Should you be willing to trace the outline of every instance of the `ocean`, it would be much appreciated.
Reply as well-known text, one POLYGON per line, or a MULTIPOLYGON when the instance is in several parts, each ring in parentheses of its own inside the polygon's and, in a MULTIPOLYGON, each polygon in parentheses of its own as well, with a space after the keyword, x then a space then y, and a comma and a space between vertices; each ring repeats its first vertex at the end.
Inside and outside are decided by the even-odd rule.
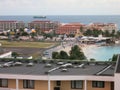
POLYGON ((97 61, 107 61, 112 58, 114 54, 120 54, 120 46, 118 45, 114 45, 116 46, 104 46, 96 47, 98 46, 93 47, 95 46, 90 46, 86 47, 83 51, 86 51, 84 53, 88 60, 89 59, 93 58, 97 61))
MULTIPOLYGON (((66 23, 75 22, 79 22, 84 24, 97 23, 95 22, 100 23, 116 23, 117 24, 119 29, 120 29, 120 15, 53 15, 49 16, 50 15, 46 16, 47 17, 42 19, 38 18, 37 19, 32 17, 35 17, 33 16, 0 16, 0 20, 16 20, 23 21, 27 23, 31 21, 38 20, 46 20, 59 21, 61 23, 66 23)), ((37 14, 36 16, 38 16, 37 14)))

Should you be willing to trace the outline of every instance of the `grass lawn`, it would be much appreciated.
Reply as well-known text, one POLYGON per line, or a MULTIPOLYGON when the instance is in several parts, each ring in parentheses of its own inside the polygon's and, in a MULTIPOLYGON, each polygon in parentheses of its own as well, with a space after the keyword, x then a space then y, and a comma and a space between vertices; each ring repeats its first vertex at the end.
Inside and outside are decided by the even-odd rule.
POLYGON ((0 40, 0 42, 2 45, 2 47, 23 47, 36 48, 46 48, 54 45, 58 43, 53 43, 55 42, 52 43, 48 42, 50 43, 44 42, 35 42, 21 41, 11 41, 11 42, 3 40, 0 40))

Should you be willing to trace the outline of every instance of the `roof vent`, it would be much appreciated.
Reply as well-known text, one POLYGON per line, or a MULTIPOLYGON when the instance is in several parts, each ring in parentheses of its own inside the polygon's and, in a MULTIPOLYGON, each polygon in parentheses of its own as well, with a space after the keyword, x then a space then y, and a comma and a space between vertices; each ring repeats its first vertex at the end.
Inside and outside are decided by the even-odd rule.
POLYGON ((80 67, 78 68, 82 68, 85 64, 82 64, 77 66, 80 67))
POLYGON ((62 67, 73 67, 71 63, 67 63, 67 64, 62 65, 62 67))
POLYGON ((16 62, 15 61, 14 66, 21 66, 23 64, 20 62, 16 62))
POLYGON ((65 62, 59 62, 56 64, 61 65, 65 64, 63 63, 65 62))
POLYGON ((35 65, 34 64, 30 62, 30 63, 27 64, 28 67, 35 65))
POLYGON ((69 71, 65 68, 64 68, 60 71, 62 72, 66 72, 69 71))
POLYGON ((45 67, 51 67, 52 65, 48 63, 48 64, 45 65, 45 67))
POLYGON ((12 66, 13 62, 13 61, 5 63, 4 62, 3 67, 8 67, 12 66))
POLYGON ((81 64, 77 66, 74 67, 76 68, 80 68, 84 67, 85 64, 81 64))

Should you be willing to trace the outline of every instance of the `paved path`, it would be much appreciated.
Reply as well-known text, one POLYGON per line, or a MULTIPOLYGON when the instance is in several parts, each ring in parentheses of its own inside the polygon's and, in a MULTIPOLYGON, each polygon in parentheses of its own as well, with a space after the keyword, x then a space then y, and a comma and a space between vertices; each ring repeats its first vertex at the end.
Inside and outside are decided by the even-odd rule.
POLYGON ((57 47, 46 50, 43 52, 44 57, 46 57, 48 59, 52 59, 52 52, 60 52, 61 50, 66 51, 69 55, 69 51, 70 51, 72 46, 77 45, 79 44, 73 41, 68 41, 70 42, 61 42, 61 45, 57 46, 57 47))

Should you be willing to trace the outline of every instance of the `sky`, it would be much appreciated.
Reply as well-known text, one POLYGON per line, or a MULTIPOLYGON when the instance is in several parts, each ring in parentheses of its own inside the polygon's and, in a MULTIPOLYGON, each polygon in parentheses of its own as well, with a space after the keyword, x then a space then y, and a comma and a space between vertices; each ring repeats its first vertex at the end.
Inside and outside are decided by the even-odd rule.
POLYGON ((120 15, 120 0, 0 0, 0 15, 120 15))

